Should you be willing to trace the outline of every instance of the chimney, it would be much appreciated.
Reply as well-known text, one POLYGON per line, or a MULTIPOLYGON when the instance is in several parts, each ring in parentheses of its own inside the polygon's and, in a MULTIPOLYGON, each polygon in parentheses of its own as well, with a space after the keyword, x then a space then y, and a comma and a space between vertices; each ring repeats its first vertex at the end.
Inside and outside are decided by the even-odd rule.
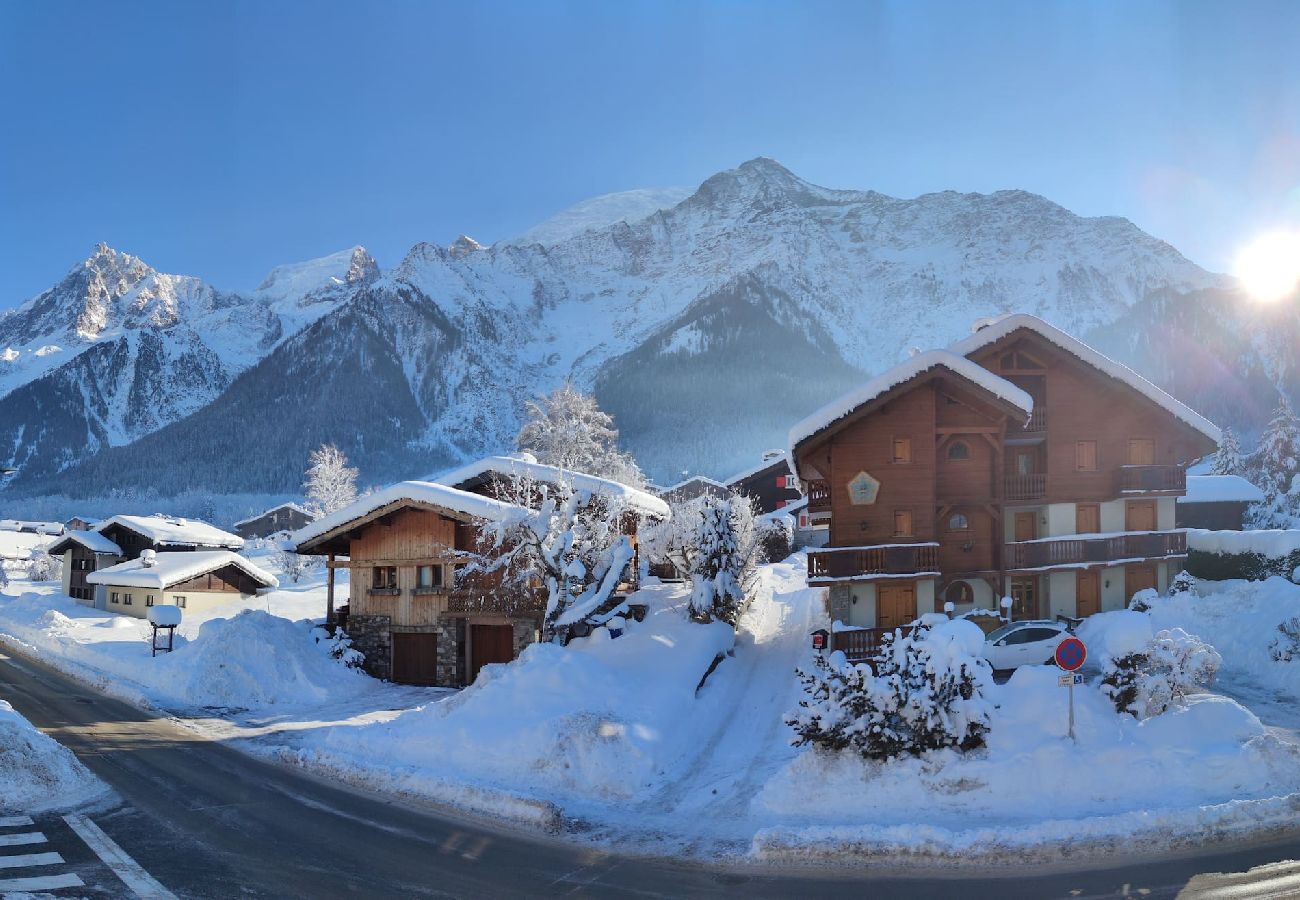
POLYGON ((156 561, 156 554, 154 550, 150 549, 146 549, 141 553, 140 558, 142 566, 148 568, 153 567, 156 561))

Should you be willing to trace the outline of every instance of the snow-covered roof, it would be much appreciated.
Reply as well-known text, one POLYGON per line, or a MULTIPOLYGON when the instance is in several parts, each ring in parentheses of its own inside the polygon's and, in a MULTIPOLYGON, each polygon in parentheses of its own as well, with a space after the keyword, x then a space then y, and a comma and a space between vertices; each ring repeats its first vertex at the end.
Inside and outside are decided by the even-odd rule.
POLYGON ((229 550, 209 550, 185 552, 161 552, 154 555, 152 565, 146 565, 143 558, 128 561, 90 573, 86 576, 87 583, 107 585, 163 589, 231 565, 235 566, 267 588, 278 587, 278 579, 245 558, 229 550))
POLYGON ((1236 475, 1187 475, 1187 495, 1178 498, 1177 503, 1246 502, 1262 502, 1265 498, 1264 492, 1246 479, 1236 475))
POLYGON ((298 512, 311 519, 314 515, 299 504, 291 502, 286 502, 266 509, 252 516, 234 523, 235 527, 250 524, 267 515, 282 509, 286 509, 298 512))
POLYGON ((794 425, 789 432, 790 459, 798 444, 897 386, 935 367, 945 368, 986 390, 1015 407, 1028 417, 1032 411, 1033 403, 1031 396, 1020 388, 960 355, 946 350, 930 350, 916 355, 870 380, 860 387, 831 402, 794 425))
POLYGON ((952 353, 967 356, 1001 339, 1022 328, 1033 332, 1096 369, 1126 384, 1217 444, 1222 434, 1217 426, 1135 372, 1039 318, 1028 314, 1010 314, 993 321, 948 348, 952 353))
POLYGON ((761 462, 742 471, 735 473, 724 479, 724 484, 729 486, 741 481, 780 463, 786 463, 788 468, 789 454, 785 451, 780 451, 778 455, 768 457, 761 462))
POLYGON ((657 489, 660 495, 671 493, 695 482, 700 482, 726 491, 728 485, 704 475, 694 475, 680 481, 668 487, 657 489))
POLYGON ((94 531, 73 530, 68 532, 59 540, 50 546, 49 551, 53 553, 61 552, 69 542, 75 542, 95 553, 117 555, 122 555, 122 551, 117 544, 101 533, 94 531))
POLYGON ((629 506, 645 514, 662 518, 670 517, 669 507, 664 501, 646 492, 612 480, 544 464, 531 459, 511 456, 491 456, 442 474, 433 480, 442 484, 459 485, 484 476, 523 477, 554 484, 561 483, 571 485, 574 489, 619 498, 629 506))
POLYGON ((293 533, 291 540, 295 547, 299 547, 390 504, 404 500, 432 505, 473 518, 488 521, 499 521, 516 507, 491 498, 457 489, 448 485, 422 481, 406 481, 397 483, 363 497, 351 504, 316 520, 293 533))
POLYGON ((142 535, 160 546, 182 545, 237 550, 243 548, 244 542, 242 538, 217 528, 205 522, 161 515, 145 516, 117 515, 96 526, 96 532, 103 532, 115 523, 142 535))

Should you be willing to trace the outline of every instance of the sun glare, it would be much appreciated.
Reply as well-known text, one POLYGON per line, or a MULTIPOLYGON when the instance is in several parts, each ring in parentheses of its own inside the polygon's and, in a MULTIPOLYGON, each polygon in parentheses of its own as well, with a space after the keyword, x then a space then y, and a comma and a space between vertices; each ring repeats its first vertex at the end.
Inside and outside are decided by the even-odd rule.
POLYGON ((1288 233, 1280 232, 1262 236, 1241 251, 1237 259, 1235 273, 1245 289, 1253 296, 1263 302, 1275 302, 1294 293, 1300 285, 1300 233, 1288 233))

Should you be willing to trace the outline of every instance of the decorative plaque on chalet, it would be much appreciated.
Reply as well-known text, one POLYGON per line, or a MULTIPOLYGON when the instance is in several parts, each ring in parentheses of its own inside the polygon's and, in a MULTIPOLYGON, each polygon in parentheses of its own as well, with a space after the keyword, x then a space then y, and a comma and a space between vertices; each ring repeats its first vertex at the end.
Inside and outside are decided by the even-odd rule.
POLYGON ((861 471, 849 481, 847 485, 851 504, 856 505, 873 505, 876 501, 880 485, 876 479, 866 472, 861 471))

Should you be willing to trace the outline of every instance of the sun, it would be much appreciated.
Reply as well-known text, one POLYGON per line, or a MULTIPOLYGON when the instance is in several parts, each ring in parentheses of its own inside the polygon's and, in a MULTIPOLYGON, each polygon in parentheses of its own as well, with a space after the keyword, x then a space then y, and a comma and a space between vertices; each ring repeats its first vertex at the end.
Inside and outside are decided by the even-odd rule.
POLYGON ((1294 293, 1300 285, 1300 233, 1288 232, 1278 232, 1261 236, 1241 251, 1236 261, 1235 274, 1247 292, 1262 302, 1276 302, 1294 293))

